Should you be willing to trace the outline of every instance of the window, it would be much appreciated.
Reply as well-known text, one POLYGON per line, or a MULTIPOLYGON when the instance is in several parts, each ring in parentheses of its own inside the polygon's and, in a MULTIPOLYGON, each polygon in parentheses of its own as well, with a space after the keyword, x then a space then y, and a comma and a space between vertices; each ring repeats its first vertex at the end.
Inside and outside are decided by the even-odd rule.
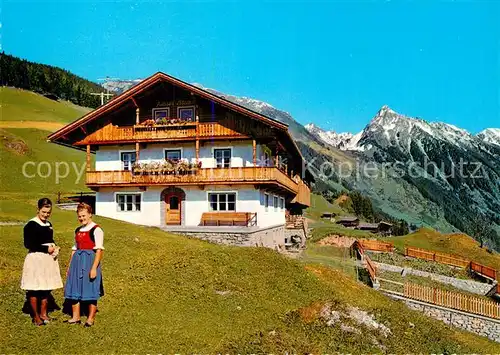
POLYGON ((182 120, 185 121, 194 121, 194 107, 178 107, 177 112, 177 117, 182 120))
POLYGON ((117 211, 121 212, 130 211, 134 211, 138 212, 141 211, 141 194, 116 194, 117 211))
POLYGON ((278 197, 276 196, 273 197, 273 201, 274 211, 277 212, 278 210, 278 197))
POLYGON ((216 162, 216 167, 219 168, 226 168, 230 167, 231 157, 231 149, 214 149, 214 155, 216 162))
POLYGON ((208 193, 209 209, 211 211, 236 211, 236 193, 208 193))
POLYGON ((281 197, 280 200, 280 209, 283 210, 284 210, 285 206, 285 201, 283 197, 281 197))
POLYGON ((268 194, 264 194, 264 204, 266 213, 268 211, 269 203, 269 196, 268 194))
POLYGON ((134 152, 121 152, 121 156, 122 168, 124 170, 132 170, 132 166, 134 162, 135 164, 136 158, 136 153, 134 152))
POLYGON ((177 196, 171 196, 169 200, 169 208, 172 210, 178 210, 179 208, 179 197, 177 196))
POLYGON ((180 149, 177 149, 173 150, 165 150, 165 159, 168 160, 177 161, 181 159, 181 151, 180 149))
POLYGON ((163 119, 168 119, 170 116, 170 109, 167 107, 164 107, 160 108, 154 108, 152 114, 153 120, 156 122, 158 122, 162 120, 163 119))

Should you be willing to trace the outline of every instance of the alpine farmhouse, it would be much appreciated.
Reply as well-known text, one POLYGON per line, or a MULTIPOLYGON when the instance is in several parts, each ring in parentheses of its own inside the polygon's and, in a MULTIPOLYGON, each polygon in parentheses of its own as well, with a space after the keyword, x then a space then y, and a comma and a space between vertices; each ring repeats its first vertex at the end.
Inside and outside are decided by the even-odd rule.
POLYGON ((303 158, 288 130, 287 125, 168 75, 158 72, 100 107, 47 137, 50 142, 86 151, 86 185, 96 192, 96 214, 133 223, 192 233, 253 233, 265 231, 272 236, 261 239, 260 245, 273 247, 284 244, 286 222, 296 223, 305 207, 310 206, 310 193, 303 158), (95 153, 95 166, 91 164, 91 153, 95 153))

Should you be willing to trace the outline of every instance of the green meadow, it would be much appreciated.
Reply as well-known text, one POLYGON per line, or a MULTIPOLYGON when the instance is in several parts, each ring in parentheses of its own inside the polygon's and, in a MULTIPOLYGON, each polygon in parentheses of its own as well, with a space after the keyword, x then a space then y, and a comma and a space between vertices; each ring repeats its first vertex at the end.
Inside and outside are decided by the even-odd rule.
MULTIPOLYGON (((245 248, 216 245, 151 228, 95 217, 105 232, 105 251, 103 265, 105 295, 100 301, 95 325, 91 328, 67 325, 62 321, 67 317, 59 310, 50 314, 55 319, 46 327, 36 327, 31 324, 29 316, 22 313, 24 293, 19 287, 22 267, 26 251, 23 246, 22 225, 0 225, 0 353, 305 353, 500 353, 500 345, 473 334, 455 329, 407 308, 401 303, 393 301, 355 279, 351 267, 323 259, 343 256, 340 251, 311 249, 311 259, 295 260, 266 248, 245 248), (387 337, 374 328, 343 318, 343 323, 360 331, 345 331, 338 323, 329 327, 322 312, 326 303, 333 310, 345 310, 349 305, 367 311, 392 331, 387 337)), ((45 196, 55 199, 58 191, 73 192, 85 190, 83 178, 75 183, 78 174, 73 172, 56 184, 54 178, 22 176, 22 166, 27 162, 68 162, 83 163, 85 154, 76 150, 46 143, 47 131, 30 128, 3 128, 1 152, 1 191, 0 222, 24 222, 34 216, 36 199, 45 196)), ((2 115, 33 113, 34 101, 43 121, 69 122, 85 110, 55 102, 28 92, 2 88, 2 100, 12 107, 2 115)), ((54 208, 52 219, 56 241, 61 247, 59 262, 63 276, 69 258, 74 229, 77 225, 75 213, 54 208)), ((52 292, 58 304, 62 307, 63 297, 62 289, 52 292)), ((322 235, 327 235, 331 225, 323 225, 322 235)), ((1 120, 16 121, 16 117, 10 116, 1 120)), ((319 211, 310 210, 310 215, 315 216, 319 211)))

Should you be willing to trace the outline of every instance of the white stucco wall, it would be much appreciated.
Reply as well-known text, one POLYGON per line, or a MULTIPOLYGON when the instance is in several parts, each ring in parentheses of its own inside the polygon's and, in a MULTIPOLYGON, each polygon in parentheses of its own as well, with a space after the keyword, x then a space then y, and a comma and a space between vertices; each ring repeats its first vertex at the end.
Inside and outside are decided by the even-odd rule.
MULTIPOLYGON (((96 214, 98 215, 138 224, 154 226, 160 226, 163 220, 162 215, 164 209, 160 207, 164 202, 160 200, 161 193, 165 187, 153 186, 155 187, 148 187, 145 192, 135 188, 101 188, 96 194, 96 214), (141 212, 119 212, 117 209, 116 198, 115 196, 116 192, 135 192, 141 194, 141 212)), ((270 195, 270 206, 266 212, 264 205, 264 193, 251 187, 243 186, 231 186, 217 185, 215 186, 207 186, 205 190, 190 186, 184 187, 180 187, 186 192, 186 199, 183 205, 184 211, 183 213, 185 226, 198 226, 200 222, 202 213, 209 212, 208 193, 213 191, 226 192, 236 192, 236 211, 241 212, 257 212, 257 226, 264 227, 279 225, 285 223, 285 210, 280 208, 275 211, 273 204, 273 195, 270 195)))
MULTIPOLYGON (((201 144, 199 153, 203 168, 208 168, 215 167, 215 162, 213 150, 219 148, 231 148, 232 152, 231 167, 244 167, 253 166, 253 148, 251 142, 247 141, 241 142, 213 142, 201 144)), ((139 161, 147 162, 164 159, 164 149, 181 149, 183 158, 194 162, 196 155, 194 143, 176 143, 170 144, 162 143, 160 144, 148 144, 146 148, 140 148, 139 161)), ((111 146, 100 146, 96 153, 95 162, 95 170, 99 171, 110 170, 122 170, 122 164, 120 158, 120 152, 129 151, 135 152, 135 145, 115 145, 111 146)), ((262 146, 257 144, 257 158, 259 162, 262 158, 263 154, 262 146)))
MULTIPOLYGON (((136 188, 100 188, 96 195, 96 214, 103 216, 139 224, 155 226, 161 225, 164 220, 164 210, 163 201, 160 201, 161 192, 167 187, 164 186, 148 186, 144 192, 136 188), (115 192, 136 192, 141 194, 141 212, 119 212, 117 209, 115 192)), ((186 226, 196 226, 200 223, 202 212, 209 212, 208 192, 215 191, 237 192, 236 212, 257 212, 257 222, 259 227, 273 226, 285 223, 285 211, 279 208, 276 212, 273 205, 273 196, 270 194, 270 204, 267 212, 264 206, 264 193, 251 186, 239 186, 207 185, 203 191, 196 186, 178 186, 186 192, 186 199, 183 205, 183 221, 186 226)), ((251 141, 231 142, 223 141, 221 142, 206 142, 200 146, 200 158, 203 168, 215 167, 215 162, 213 150, 217 148, 232 148, 231 167, 244 167, 253 166, 253 150, 251 141)), ((120 153, 126 151, 135 151, 135 145, 115 145, 113 146, 100 146, 96 153, 95 170, 101 171, 108 170, 123 170, 122 163, 120 159, 120 153)), ((164 149, 181 149, 183 158, 194 162, 195 156, 195 143, 191 143, 149 144, 140 150, 139 161, 153 161, 164 159, 164 149)), ((261 145, 257 145, 257 157, 259 162, 263 156, 263 150, 261 145)))
POLYGON ((96 214, 102 216, 143 225, 156 226, 160 226, 160 194, 164 187, 158 187, 149 187, 146 191, 142 191, 136 188, 131 187, 123 188, 100 188, 96 195, 96 214), (115 196, 116 192, 131 192, 141 194, 141 212, 132 211, 120 212, 117 209, 117 205, 115 196))
POLYGON ((120 158, 120 152, 125 151, 135 151, 135 146, 131 145, 125 145, 121 146, 100 146, 96 152, 95 161, 95 170, 99 171, 112 170, 123 170, 122 164, 120 158))
POLYGON ((265 191, 257 191, 258 193, 259 203, 257 213, 258 214, 259 226, 271 226, 281 224, 285 224, 285 209, 279 209, 279 195, 269 194, 269 205, 266 212, 266 209, 264 203, 264 197, 265 191), (278 207, 275 211, 273 200, 273 196, 278 196, 278 207))

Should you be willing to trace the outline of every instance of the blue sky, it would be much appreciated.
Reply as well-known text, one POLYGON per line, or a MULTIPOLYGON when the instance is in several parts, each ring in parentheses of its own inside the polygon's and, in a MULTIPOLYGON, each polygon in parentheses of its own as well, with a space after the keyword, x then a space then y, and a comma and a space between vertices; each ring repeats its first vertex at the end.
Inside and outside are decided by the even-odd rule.
POLYGON ((365 1, 277 2, 155 2, 147 1, 125 2, 25 2, 4 0, 1 6, 1 44, 4 52, 34 61, 59 66, 94 81, 107 75, 124 79, 146 77, 157 71, 162 71, 189 82, 196 82, 227 93, 260 99, 288 112, 303 124, 312 122, 327 129, 356 132, 362 129, 384 103, 402 114, 451 123, 475 133, 486 127, 500 127, 500 7, 497 1, 432 2, 365 1))

